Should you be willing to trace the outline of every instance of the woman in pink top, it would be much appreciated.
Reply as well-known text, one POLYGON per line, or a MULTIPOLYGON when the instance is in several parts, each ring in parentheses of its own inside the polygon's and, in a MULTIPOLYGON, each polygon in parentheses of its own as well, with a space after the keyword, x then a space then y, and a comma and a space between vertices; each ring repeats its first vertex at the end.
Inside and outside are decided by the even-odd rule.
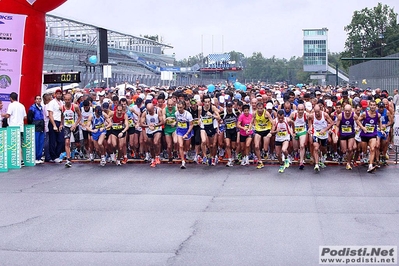
POLYGON ((237 126, 240 130, 240 144, 243 157, 242 160, 241 165, 249 165, 249 161, 248 156, 252 140, 253 131, 251 127, 250 126, 252 119, 252 114, 249 113, 249 105, 243 105, 242 109, 242 113, 239 117, 237 126))

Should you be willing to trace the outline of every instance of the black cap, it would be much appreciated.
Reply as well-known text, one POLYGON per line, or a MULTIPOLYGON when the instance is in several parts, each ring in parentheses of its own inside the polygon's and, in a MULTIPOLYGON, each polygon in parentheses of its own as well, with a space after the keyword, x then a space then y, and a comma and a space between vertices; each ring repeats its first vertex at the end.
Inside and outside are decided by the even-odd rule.
MULTIPOLYGON (((104 109, 109 109, 109 103, 108 102, 104 102, 102 105, 103 110, 104 109)), ((98 107, 102 108, 99 106, 95 107, 97 108, 98 107)))
POLYGON ((83 106, 88 107, 86 106, 90 106, 90 102, 88 100, 84 100, 83 102, 83 106))
POLYGON ((382 101, 378 103, 378 104, 379 109, 381 107, 385 108, 385 105, 382 101))
POLYGON ((230 107, 233 106, 233 102, 228 102, 227 101, 226 106, 230 107))
MULTIPOLYGON (((102 112, 102 110, 101 106, 96 106, 94 110, 97 114, 98 113, 102 112)), ((104 104, 103 105, 104 107, 104 104)))
POLYGON ((135 104, 138 105, 142 103, 143 101, 144 100, 140 97, 136 99, 135 104))

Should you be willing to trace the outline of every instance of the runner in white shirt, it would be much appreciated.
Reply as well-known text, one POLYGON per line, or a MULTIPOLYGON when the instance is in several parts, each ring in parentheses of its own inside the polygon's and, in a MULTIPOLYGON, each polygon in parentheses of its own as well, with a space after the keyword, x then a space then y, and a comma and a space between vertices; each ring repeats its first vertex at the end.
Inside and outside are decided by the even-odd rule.
POLYGON ((62 89, 57 89, 55 93, 55 98, 49 102, 47 110, 49 115, 49 125, 48 123, 49 131, 49 149, 50 153, 51 161, 59 163, 63 160, 58 159, 64 147, 65 140, 64 139, 64 133, 63 126, 61 123, 61 116, 63 104, 62 99, 62 89))

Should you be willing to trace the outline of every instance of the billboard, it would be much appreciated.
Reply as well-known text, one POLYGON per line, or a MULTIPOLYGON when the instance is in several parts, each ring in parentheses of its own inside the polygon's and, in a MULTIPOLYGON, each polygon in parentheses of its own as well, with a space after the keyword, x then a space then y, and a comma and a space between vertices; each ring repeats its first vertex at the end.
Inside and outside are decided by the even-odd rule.
POLYGON ((24 36, 26 16, 22 15, 12 14, 0 12, 0 98, 3 102, 4 113, 6 111, 10 102, 9 97, 10 93, 13 92, 20 94, 21 68, 22 64, 22 57, 24 42, 24 36))

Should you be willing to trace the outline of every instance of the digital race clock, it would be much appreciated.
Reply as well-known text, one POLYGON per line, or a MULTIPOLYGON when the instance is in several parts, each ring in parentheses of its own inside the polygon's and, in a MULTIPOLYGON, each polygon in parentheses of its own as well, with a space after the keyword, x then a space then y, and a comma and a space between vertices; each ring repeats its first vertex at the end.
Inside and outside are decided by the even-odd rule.
POLYGON ((62 73, 46 73, 42 75, 44 75, 43 84, 65 83, 80 83, 81 81, 80 76, 80 72, 66 72, 62 73))

